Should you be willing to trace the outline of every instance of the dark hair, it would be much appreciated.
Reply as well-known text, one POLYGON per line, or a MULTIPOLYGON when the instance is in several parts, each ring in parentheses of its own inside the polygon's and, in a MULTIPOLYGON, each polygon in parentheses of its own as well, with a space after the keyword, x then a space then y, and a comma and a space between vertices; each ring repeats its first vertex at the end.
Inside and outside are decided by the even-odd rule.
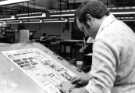
POLYGON ((106 15, 109 15, 109 12, 106 6, 102 1, 94 0, 90 0, 86 2, 85 2, 78 8, 76 12, 76 16, 79 20, 80 22, 85 23, 86 23, 87 19, 87 14, 90 14, 92 17, 100 19, 101 18, 106 15))

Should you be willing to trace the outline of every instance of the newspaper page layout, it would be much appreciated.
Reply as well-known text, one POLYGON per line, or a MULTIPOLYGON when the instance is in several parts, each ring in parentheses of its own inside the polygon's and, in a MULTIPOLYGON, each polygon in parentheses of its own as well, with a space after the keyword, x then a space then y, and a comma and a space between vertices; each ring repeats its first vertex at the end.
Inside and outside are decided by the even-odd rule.
POLYGON ((27 49, 21 49, 17 50, 3 51, 2 54, 8 58, 11 61, 20 67, 24 72, 27 75, 43 88, 48 93, 60 93, 56 86, 60 85, 62 82, 67 81, 72 81, 72 79, 77 75, 71 71, 63 65, 58 62, 58 60, 57 60, 50 55, 37 48, 29 48, 27 49))

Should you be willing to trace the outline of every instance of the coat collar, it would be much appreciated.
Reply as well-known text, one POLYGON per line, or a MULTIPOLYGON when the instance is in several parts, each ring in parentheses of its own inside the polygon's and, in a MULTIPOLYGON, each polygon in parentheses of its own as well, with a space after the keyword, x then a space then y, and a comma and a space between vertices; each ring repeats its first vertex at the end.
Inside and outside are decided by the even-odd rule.
POLYGON ((109 27, 107 26, 111 24, 117 19, 111 14, 108 16, 107 16, 101 25, 98 31, 97 35, 101 32, 102 32, 104 28, 109 27))

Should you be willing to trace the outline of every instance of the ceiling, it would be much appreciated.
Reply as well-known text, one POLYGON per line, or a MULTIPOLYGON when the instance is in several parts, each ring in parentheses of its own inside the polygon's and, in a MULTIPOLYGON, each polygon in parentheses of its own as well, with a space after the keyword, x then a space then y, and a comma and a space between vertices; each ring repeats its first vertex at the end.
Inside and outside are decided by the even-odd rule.
MULTIPOLYGON (((83 2, 84 1, 86 0, 30 0, 29 2, 25 2, 12 4, 4 5, 0 6, 0 18, 7 17, 8 17, 12 15, 27 13, 36 12, 42 12, 48 10, 55 10, 70 9, 68 8, 72 9, 77 7, 74 7, 79 3, 83 2)), ((0 0, 0 2, 6 1, 8 0, 0 0)))
MULTIPOLYGON (((52 12, 48 12, 52 15, 53 14, 59 14, 64 13, 69 14, 73 14, 74 11, 58 12, 53 12, 56 11, 69 10, 73 10, 77 8, 81 3, 82 2, 87 1, 85 0, 31 0, 28 2, 17 3, 5 5, 0 6, 0 19, 3 18, 9 18, 13 15, 17 16, 15 15, 20 14, 26 14, 40 12, 47 12, 48 10, 52 12)), ((125 10, 121 8, 120 10, 119 9, 113 9, 113 11, 114 11, 118 10, 121 11, 125 10)), ((8 0, 0 0, 0 2, 5 1, 10 1, 8 0)), ((135 11, 135 6, 133 9, 132 7, 132 11, 135 11)), ((130 10, 131 12, 131 9, 127 8, 128 9, 124 8, 129 11, 130 10)), ((103 0, 105 3, 109 3, 105 1, 107 1, 107 0, 103 0)), ((111 1, 111 2, 115 0, 108 0, 111 1)), ((133 1, 135 0, 131 0, 133 1)))
MULTIPOLYGON (((53 16, 54 14, 58 14, 57 16, 58 19, 60 13, 61 14, 61 13, 65 13, 65 12, 52 12, 53 11, 71 10, 71 9, 74 9, 77 8, 77 5, 82 3, 81 2, 84 2, 85 0, 31 0, 29 2, 21 2, 21 3, 6 4, 6 5, 2 5, 0 6, 0 21, 1 21, 1 18, 3 20, 4 19, 5 20, 5 18, 8 18, 6 19, 7 20, 7 19, 10 19, 13 16, 14 17, 15 16, 16 17, 16 15, 18 15, 18 14, 27 14, 28 17, 30 13, 38 13, 38 12, 44 12, 49 14, 50 13, 50 15, 52 15, 54 20, 56 18, 56 16, 53 16), (48 12, 48 11, 51 11, 51 12, 48 12)), ((0 2, 3 2, 3 1, 11 1, 11 0, 0 0, 0 2)), ((70 12, 68 12, 68 14, 73 13, 73 11, 70 12)), ((72 17, 75 16, 73 14, 71 15, 72 17)), ((40 16, 42 17, 42 14, 40 13, 40 16)), ((66 15, 66 18, 68 16, 70 17, 69 15, 66 15)), ((65 16, 65 14, 64 15, 65 16)), ((15 0, 14 0, 15 1, 15 0)), ((17 19, 18 19, 18 18, 17 19)))
MULTIPOLYGON (((86 0, 31 0, 28 2, 18 3, 6 5, 0 6, 0 15, 11 15, 23 13, 32 12, 37 12, 42 11, 40 12, 47 10, 59 10, 66 9, 64 10, 69 9, 76 9, 81 2, 88 1, 86 0)), ((128 4, 128 3, 132 4, 135 4, 135 1, 134 0, 102 0, 104 3, 109 4, 110 4, 111 7, 114 4, 112 3, 116 4, 121 3, 118 5, 125 3, 127 4, 126 5, 128 4), (121 1, 125 1, 123 2, 121 1), (129 2, 127 3, 126 2, 129 2)), ((12 1, 10 0, 0 0, 0 2, 7 1, 12 1)), ((20 0, 15 0, 18 1, 20 0)))

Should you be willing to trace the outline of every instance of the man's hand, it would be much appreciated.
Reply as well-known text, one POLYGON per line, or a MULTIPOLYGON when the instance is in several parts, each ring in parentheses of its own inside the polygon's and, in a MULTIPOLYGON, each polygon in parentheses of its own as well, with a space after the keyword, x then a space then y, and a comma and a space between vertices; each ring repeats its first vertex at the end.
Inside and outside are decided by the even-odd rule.
POLYGON ((91 78, 87 75, 82 75, 82 76, 74 78, 72 81, 72 84, 77 88, 82 87, 87 85, 90 79, 91 78))
POLYGON ((82 77, 84 78, 81 77, 77 77, 79 78, 75 78, 72 82, 64 82, 59 86, 58 87, 62 93, 88 93, 88 91, 83 87, 86 86, 88 83, 89 79, 85 77, 86 78, 82 77))
POLYGON ((74 79, 76 80, 72 81, 72 84, 75 86, 73 87, 79 88, 87 85, 88 84, 88 80, 80 79, 74 79))
POLYGON ((89 93, 86 89, 82 87, 83 88, 74 88, 69 91, 69 93, 89 93))
POLYGON ((85 74, 81 74, 80 76, 76 77, 70 82, 63 82, 58 86, 59 90, 63 93, 71 93, 69 92, 73 93, 71 92, 76 93, 88 93, 86 89, 84 88, 88 83, 91 77, 90 76, 85 74))
POLYGON ((63 82, 58 86, 57 86, 61 92, 62 93, 70 93, 70 90, 74 88, 74 86, 69 82, 63 82))
POLYGON ((68 82, 64 82, 60 85, 62 86, 59 86, 59 88, 61 92, 62 93, 89 93, 84 87, 76 88, 75 86, 68 82))

